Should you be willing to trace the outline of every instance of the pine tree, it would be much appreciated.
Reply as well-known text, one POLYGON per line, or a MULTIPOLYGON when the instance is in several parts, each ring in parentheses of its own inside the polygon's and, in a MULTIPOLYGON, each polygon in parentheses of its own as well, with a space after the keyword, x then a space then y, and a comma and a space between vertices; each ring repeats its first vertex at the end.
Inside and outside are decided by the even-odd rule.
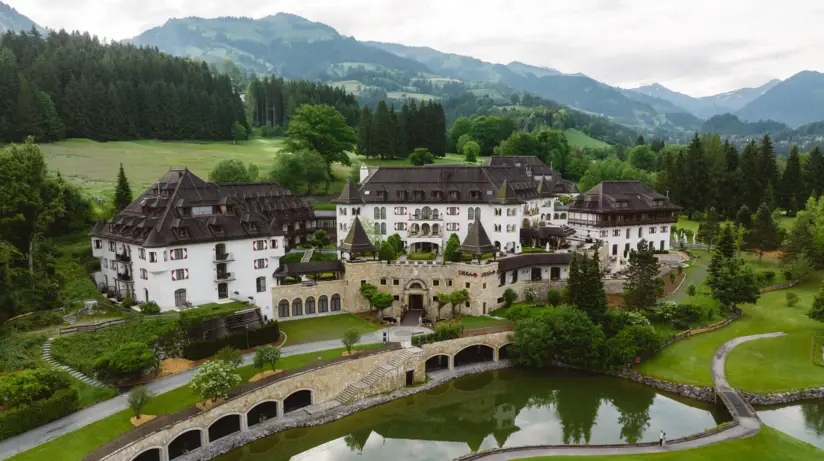
POLYGON ((14 54, 6 47, 0 47, 0 141, 13 139, 16 133, 14 131, 15 103, 18 97, 19 87, 19 79, 16 66, 16 59, 14 54))
POLYGON ((359 131, 357 149, 359 154, 368 157, 372 154, 372 144, 371 140, 372 134, 372 119, 371 112, 368 106, 364 106, 361 115, 359 123, 359 131))
POLYGON ((118 175, 116 189, 115 191, 114 204, 118 212, 123 210, 133 201, 132 194, 122 163, 121 163, 118 175))
POLYGON ((598 259, 594 257, 590 258, 586 252, 581 255, 575 253, 569 269, 570 273, 566 289, 570 303, 585 312, 596 323, 601 321, 607 309, 607 301, 600 270, 598 259))
POLYGON ((624 298, 627 305, 630 309, 639 310, 646 308, 654 303, 656 294, 658 269, 658 260, 655 255, 653 246, 648 244, 647 240, 640 240, 637 249, 630 250, 628 272, 624 293, 624 298))
POLYGON ((788 216, 795 216, 798 210, 797 208, 802 201, 809 195, 805 193, 801 170, 800 158, 797 146, 794 144, 788 157, 786 166, 782 177, 778 202, 780 207, 787 211, 788 216))
POLYGON ((372 120, 372 130, 371 145, 373 149, 373 153, 383 159, 391 158, 393 147, 392 137, 394 132, 388 109, 386 102, 382 100, 378 104, 372 120))
POLYGON ((708 270, 710 277, 717 276, 722 263, 726 260, 735 256, 737 250, 736 245, 736 237, 732 226, 727 225, 722 228, 715 246, 712 258, 709 265, 708 270))
POLYGON ((773 250, 777 248, 780 242, 780 238, 779 227, 773 218, 772 213, 766 204, 762 203, 753 217, 752 228, 750 234, 750 241, 755 247, 759 249, 759 261, 760 263, 765 250, 773 250))
POLYGON ((739 155, 734 145, 725 141, 724 148, 724 169, 722 181, 717 186, 719 199, 717 203, 719 211, 724 217, 733 218, 741 204, 741 177, 739 167, 739 155))
POLYGON ((742 187, 741 192, 743 199, 743 205, 746 205, 750 210, 756 209, 763 200, 764 196, 764 188, 760 180, 761 176, 761 160, 759 156, 759 150, 755 142, 751 141, 745 148, 741 160, 741 167, 742 187))
POLYGON ((809 153, 809 158, 805 166, 803 176, 806 189, 812 196, 818 197, 824 194, 824 154, 820 148, 817 146, 809 153))
POLYGON ((774 192, 777 188, 778 184, 778 171, 775 151, 769 135, 764 135, 759 150, 761 164, 759 174, 760 172, 759 178, 762 188, 766 189, 768 185, 772 186, 774 192))
POLYGON ((685 169, 683 174, 684 176, 685 188, 682 206, 686 209, 688 215, 691 219, 693 213, 698 212, 706 208, 708 200, 711 196, 710 191, 710 183, 709 170, 705 157, 700 137, 696 134, 688 147, 687 153, 684 164, 685 169))

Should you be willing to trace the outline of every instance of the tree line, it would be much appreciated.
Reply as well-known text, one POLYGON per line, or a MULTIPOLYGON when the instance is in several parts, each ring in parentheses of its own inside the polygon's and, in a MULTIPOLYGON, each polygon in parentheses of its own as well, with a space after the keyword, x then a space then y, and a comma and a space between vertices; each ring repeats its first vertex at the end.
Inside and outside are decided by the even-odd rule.
POLYGON ((343 89, 323 84, 308 81, 296 80, 287 81, 280 77, 262 77, 252 76, 245 90, 245 97, 246 113, 250 124, 254 127, 280 127, 281 132, 285 130, 292 116, 299 107, 304 104, 316 105, 321 104, 332 106, 343 115, 349 125, 356 126, 360 113, 360 107, 354 96, 343 89))
POLYGON ((437 156, 443 157, 447 153, 446 134, 446 121, 442 103, 435 101, 423 101, 419 104, 413 100, 403 104, 399 112, 381 99, 373 112, 367 105, 362 108, 358 130, 357 152, 367 157, 378 157, 382 159, 405 158, 417 148, 423 148, 437 156))
POLYGON ((207 65, 173 57, 152 49, 117 43, 104 44, 87 34, 51 31, 45 38, 35 31, 25 32, 7 32, 0 37, 0 140, 19 142, 32 135, 39 141, 52 141, 67 137, 77 137, 105 141, 139 139, 232 139, 234 124, 246 125, 242 103, 228 76, 213 74, 207 65))

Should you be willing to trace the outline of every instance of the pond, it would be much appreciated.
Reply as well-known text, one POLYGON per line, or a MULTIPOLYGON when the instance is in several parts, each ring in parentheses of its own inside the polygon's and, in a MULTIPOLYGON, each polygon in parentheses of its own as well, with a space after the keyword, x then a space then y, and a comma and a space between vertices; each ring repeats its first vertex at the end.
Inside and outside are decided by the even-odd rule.
POLYGON ((798 439, 824 449, 824 400, 814 400, 785 406, 760 409, 757 412, 763 423, 774 428, 782 431, 798 439))
POLYGON ((289 460, 340 461, 354 460, 441 461, 482 449, 540 444, 594 444, 657 441, 660 429, 666 431, 670 439, 700 432, 731 419, 724 408, 659 393, 649 387, 618 378, 560 370, 539 370, 512 368, 457 379, 427 391, 366 410, 325 425, 284 431, 242 447, 217 459, 221 461, 285 461, 289 460))

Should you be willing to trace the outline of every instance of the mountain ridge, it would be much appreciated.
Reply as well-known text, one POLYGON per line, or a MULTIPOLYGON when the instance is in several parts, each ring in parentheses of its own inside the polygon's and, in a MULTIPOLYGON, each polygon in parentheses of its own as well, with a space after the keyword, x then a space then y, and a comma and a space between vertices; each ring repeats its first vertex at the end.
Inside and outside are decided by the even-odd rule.
POLYGON ((5 3, 0 2, 0 33, 4 33, 8 31, 27 31, 34 27, 42 34, 48 31, 29 18, 16 10, 16 9, 5 3))

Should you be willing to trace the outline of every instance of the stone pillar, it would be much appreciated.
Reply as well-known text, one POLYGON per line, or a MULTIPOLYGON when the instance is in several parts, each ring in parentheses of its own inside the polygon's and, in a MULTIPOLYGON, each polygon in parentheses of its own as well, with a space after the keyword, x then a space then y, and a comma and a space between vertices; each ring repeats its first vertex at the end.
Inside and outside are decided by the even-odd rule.
POLYGON ((209 441, 208 428, 205 428, 201 430, 201 448, 205 448, 209 446, 209 441))
POLYGON ((498 362, 499 360, 499 352, 500 348, 493 348, 493 362, 498 362))
POLYGON ((283 417, 284 415, 284 409, 283 402, 284 401, 280 400, 276 402, 277 404, 277 417, 283 417))
POLYGON ((248 430, 248 418, 247 414, 241 414, 240 417, 240 432, 244 432, 248 430))
POLYGON ((160 448, 160 461, 169 461, 168 448, 168 446, 164 446, 160 448))
POLYGON ((450 355, 448 359, 448 367, 450 370, 454 369, 454 356, 452 355, 450 355))

